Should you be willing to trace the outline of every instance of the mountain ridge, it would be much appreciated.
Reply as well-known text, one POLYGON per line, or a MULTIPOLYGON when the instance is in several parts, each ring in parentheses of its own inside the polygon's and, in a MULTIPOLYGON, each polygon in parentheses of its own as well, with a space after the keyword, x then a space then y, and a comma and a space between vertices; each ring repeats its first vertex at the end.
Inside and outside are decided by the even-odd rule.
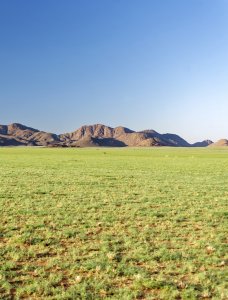
POLYGON ((150 129, 139 131, 135 131, 122 126, 114 127, 115 128, 102 124, 84 125, 72 132, 57 135, 57 134, 38 130, 19 123, 14 123, 7 125, 0 125, 0 146, 38 146, 61 147, 97 147, 101 146, 112 147, 122 147, 126 146, 133 147, 148 147, 159 146, 182 147, 205 147, 214 143, 210 140, 206 140, 192 144, 188 143, 185 139, 176 134, 168 133, 162 134, 152 129, 150 129))

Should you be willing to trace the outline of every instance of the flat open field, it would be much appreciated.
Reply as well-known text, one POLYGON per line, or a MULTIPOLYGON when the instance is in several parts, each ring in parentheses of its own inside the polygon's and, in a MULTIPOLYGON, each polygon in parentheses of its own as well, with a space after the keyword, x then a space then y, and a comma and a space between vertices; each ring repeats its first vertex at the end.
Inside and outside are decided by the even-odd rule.
POLYGON ((34 148, 0 148, 0 299, 177 299, 227 299, 226 280, 227 261, 226 252, 228 181, 228 149, 180 149, 175 148, 113 149, 56 149, 34 148))

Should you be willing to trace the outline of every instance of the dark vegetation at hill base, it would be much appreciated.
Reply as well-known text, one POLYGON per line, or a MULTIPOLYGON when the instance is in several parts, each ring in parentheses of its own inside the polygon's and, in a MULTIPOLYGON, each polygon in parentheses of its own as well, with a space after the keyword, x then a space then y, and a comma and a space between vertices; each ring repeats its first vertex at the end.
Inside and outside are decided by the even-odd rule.
MULTIPOLYGON (((100 124, 83 126, 73 132, 58 135, 42 131, 16 123, 8 125, 0 125, 0 146, 36 146, 59 147, 97 147, 101 146, 110 147, 121 147, 130 146, 135 147, 139 146, 143 147, 160 146, 189 147, 205 147, 214 143, 209 140, 207 140, 193 144, 189 144, 186 140, 175 134, 161 134, 153 130, 147 130, 136 132, 124 127, 119 127, 113 128, 100 124)), ((222 145, 228 145, 225 141, 222 145)))

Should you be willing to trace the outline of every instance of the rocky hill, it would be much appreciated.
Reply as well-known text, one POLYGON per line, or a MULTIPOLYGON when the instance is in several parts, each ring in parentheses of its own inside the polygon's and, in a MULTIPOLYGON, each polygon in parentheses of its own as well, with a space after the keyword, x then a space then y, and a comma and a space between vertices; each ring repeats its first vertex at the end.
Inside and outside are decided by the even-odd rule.
POLYGON ((72 132, 58 135, 42 131, 16 123, 8 125, 0 125, 0 146, 17 146, 21 145, 28 146, 39 146, 62 147, 97 147, 101 146, 112 147, 122 147, 126 146, 135 147, 167 146, 176 147, 204 147, 209 145, 213 142, 207 140, 193 144, 189 144, 186 140, 175 134, 161 134, 153 130, 147 130, 136 132, 130 129, 121 126, 114 128, 103 125, 102 124, 88 125, 83 126, 72 132))
POLYGON ((205 140, 201 142, 197 142, 191 145, 194 147, 206 147, 211 145, 212 144, 214 143, 210 140, 205 140))
POLYGON ((226 139, 220 139, 220 140, 216 142, 211 144, 210 147, 228 147, 228 140, 226 139))

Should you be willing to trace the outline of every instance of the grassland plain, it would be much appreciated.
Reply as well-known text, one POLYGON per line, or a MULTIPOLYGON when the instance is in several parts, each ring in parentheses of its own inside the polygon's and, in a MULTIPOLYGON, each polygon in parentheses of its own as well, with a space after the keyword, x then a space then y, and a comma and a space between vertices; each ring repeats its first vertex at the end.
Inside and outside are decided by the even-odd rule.
POLYGON ((109 149, 56 149, 34 148, 0 148, 0 299, 151 299, 227 299, 226 278, 227 263, 226 250, 228 182, 228 151, 224 149, 183 149, 179 148, 109 149))

